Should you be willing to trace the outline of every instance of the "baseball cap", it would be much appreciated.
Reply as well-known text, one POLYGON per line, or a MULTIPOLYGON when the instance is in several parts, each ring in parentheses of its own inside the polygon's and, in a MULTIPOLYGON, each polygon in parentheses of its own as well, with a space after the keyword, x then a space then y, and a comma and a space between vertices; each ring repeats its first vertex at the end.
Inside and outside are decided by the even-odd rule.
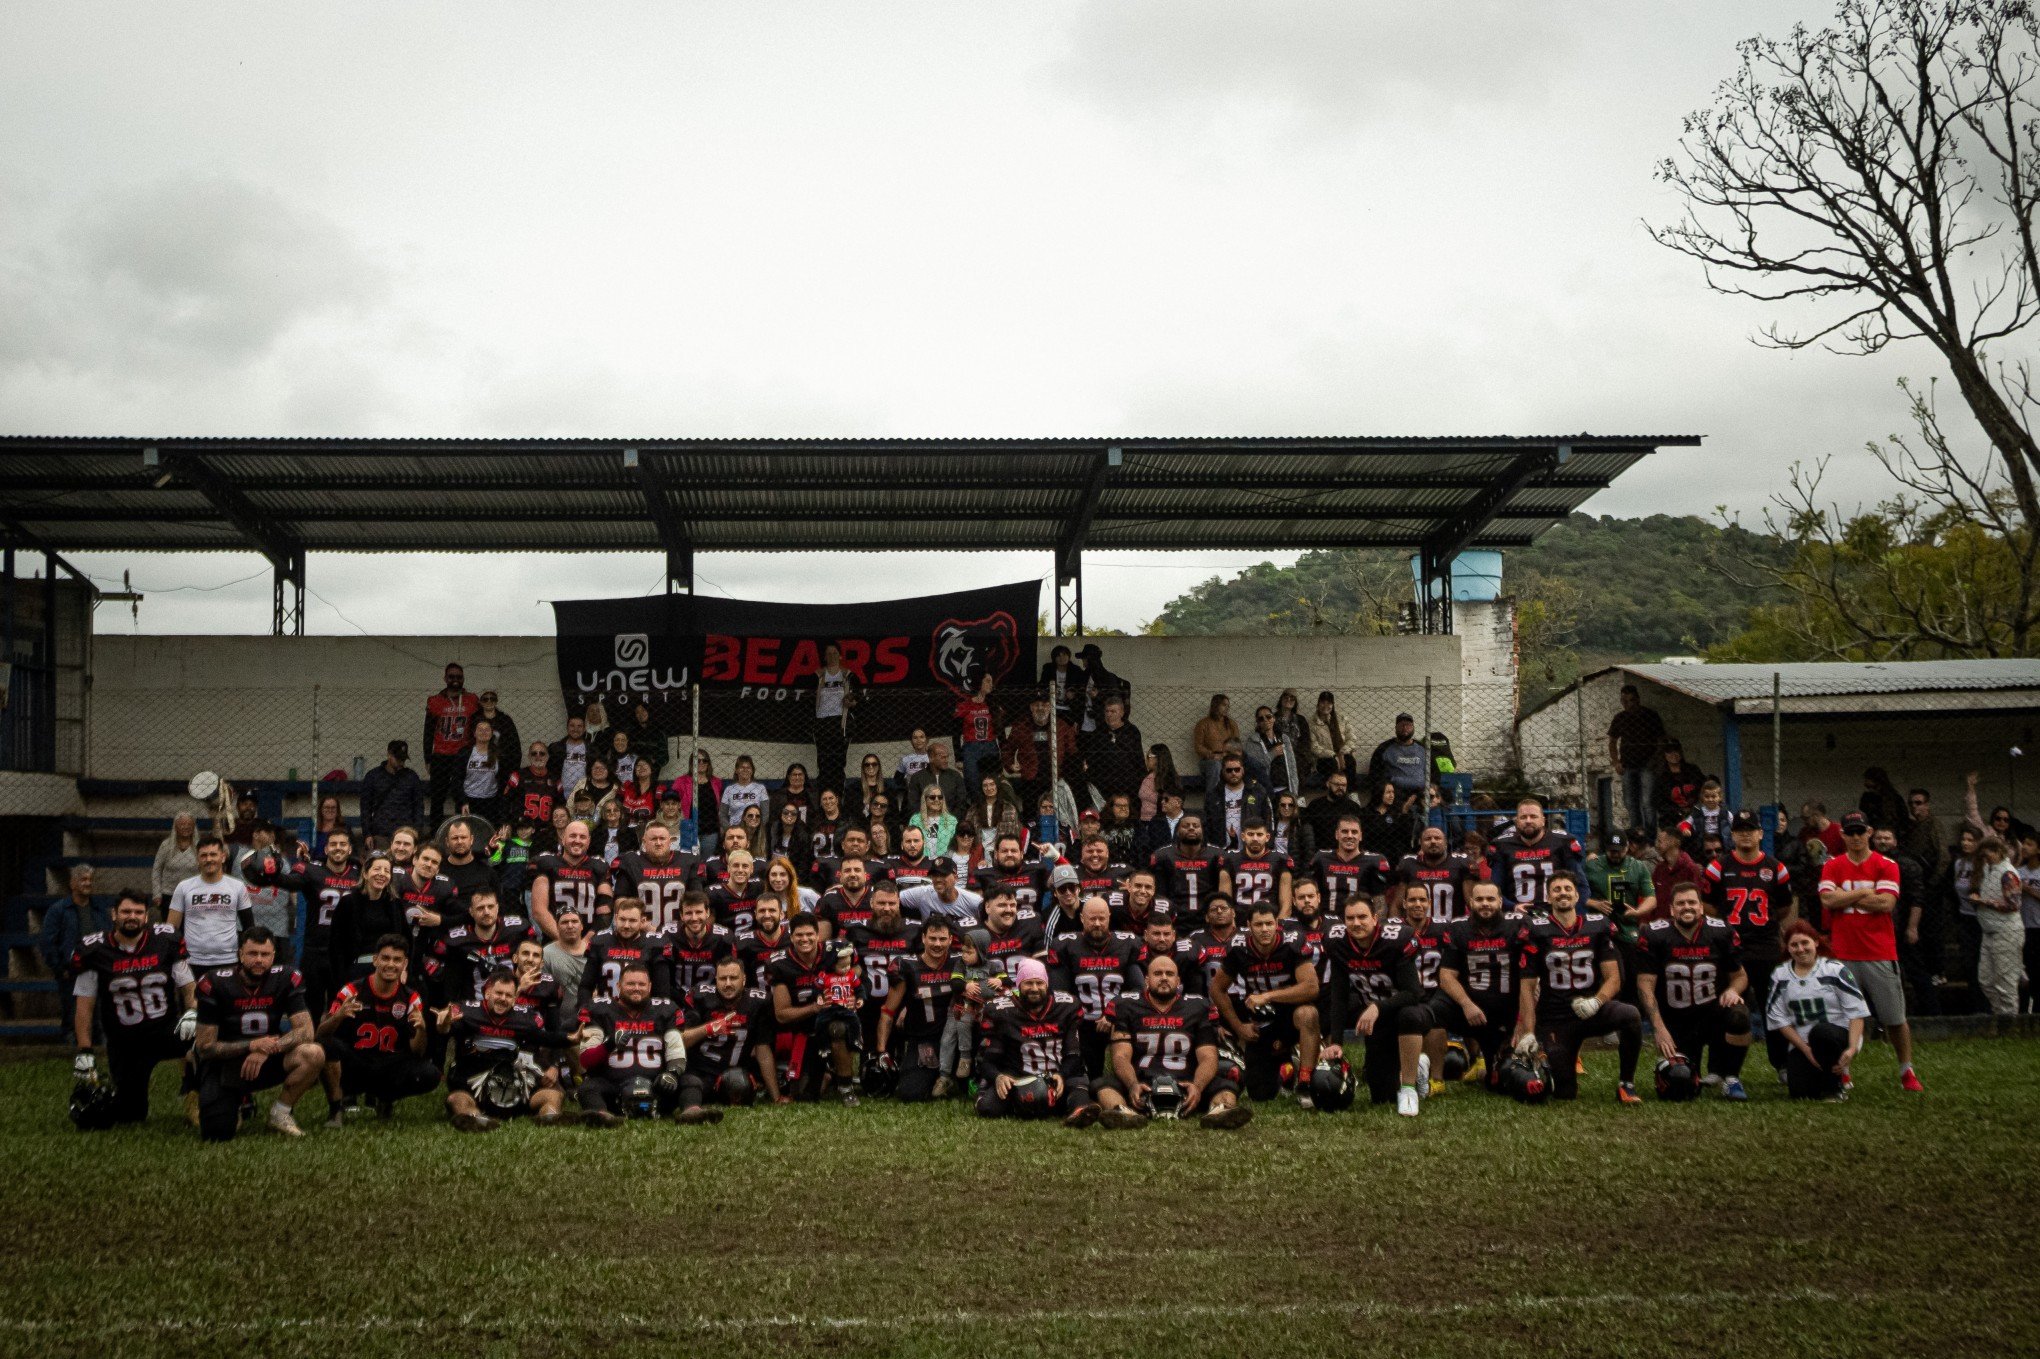
POLYGON ((1406 712, 1398 714, 1395 720, 1397 723, 1406 722, 1410 722, 1414 723, 1414 717, 1409 713, 1406 712))
POLYGON ((1060 863, 1050 872, 1049 885, 1051 890, 1063 885, 1077 885, 1080 881, 1080 874, 1068 863, 1060 863))
POLYGON ((1852 812, 1847 814, 1841 819, 1840 827, 1843 834, 1864 833, 1870 831, 1870 825, 1866 817, 1861 812, 1852 812))
POLYGON ((928 866, 928 872, 932 875, 954 875, 957 870, 955 860, 947 854, 943 854, 933 857, 928 866))
POLYGON ((1605 841, 1606 847, 1610 850, 1626 848, 1627 842, 1625 836, 1619 833, 1614 833, 1607 836, 1605 841))
POLYGON ((1754 812, 1745 810, 1736 812, 1730 823, 1730 831, 1750 831, 1762 829, 1761 818, 1754 812))

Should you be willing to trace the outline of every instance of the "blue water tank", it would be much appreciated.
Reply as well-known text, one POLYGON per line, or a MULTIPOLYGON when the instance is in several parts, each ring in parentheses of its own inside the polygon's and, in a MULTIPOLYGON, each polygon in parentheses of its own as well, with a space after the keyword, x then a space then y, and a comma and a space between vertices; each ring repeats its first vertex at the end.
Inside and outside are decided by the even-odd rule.
MULTIPOLYGON (((1457 602, 1491 602, 1500 596, 1502 581, 1502 552, 1493 550, 1475 550, 1461 553, 1453 561, 1451 571, 1451 598, 1457 602)), ((1410 560, 1414 578, 1421 593, 1422 579, 1421 558, 1413 555, 1410 560)))

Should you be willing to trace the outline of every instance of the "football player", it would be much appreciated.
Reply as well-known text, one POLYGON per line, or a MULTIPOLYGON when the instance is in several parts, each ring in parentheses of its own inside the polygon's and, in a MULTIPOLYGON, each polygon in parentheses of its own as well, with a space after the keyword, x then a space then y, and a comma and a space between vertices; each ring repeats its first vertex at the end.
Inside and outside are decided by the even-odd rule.
POLYGON ((1784 930, 1798 915, 1788 870, 1777 858, 1764 853, 1762 824, 1755 812, 1737 812, 1730 823, 1731 850, 1707 864, 1705 886, 1712 912, 1735 930, 1742 949, 1747 982, 1747 1006, 1753 1023, 1762 1025, 1770 1064, 1782 1074, 1790 1046, 1767 1022, 1771 977, 1783 959, 1780 941, 1784 930))
POLYGON ((1143 935, 1158 905, 1163 912, 1173 918, 1173 905, 1165 900, 1158 900, 1156 875, 1153 869, 1137 868, 1126 874, 1122 882, 1122 902, 1114 913, 1111 929, 1139 937, 1143 935))
POLYGON ((533 1012, 517 1008, 517 980, 510 968, 499 968, 483 979, 481 1004, 450 1004, 435 1013, 435 1023, 448 1034, 453 1055, 448 1074, 447 1110, 456 1131, 488 1133, 510 1118, 531 1114, 539 1125, 555 1125, 563 1121, 563 1097, 552 1056, 558 1040, 533 1012))
POLYGON ((1080 1035, 1083 1020, 1073 997, 1052 991, 1046 966, 1038 958, 1022 958, 1016 970, 1016 994, 989 1000, 980 1023, 978 1115, 985 1117, 1062 1115, 1065 1127, 1080 1128, 1094 1124, 1099 1114, 1082 1063, 1080 1035))
POLYGON ((1552 832, 1547 825, 1542 801, 1532 796, 1518 801, 1513 824, 1497 833, 1488 849, 1488 877, 1501 884, 1509 908, 1537 916, 1548 905, 1550 884, 1559 877, 1573 878, 1576 886, 1585 859, 1580 844, 1568 834, 1552 832))
POLYGON ((586 822, 572 820, 561 833, 559 852, 540 856, 531 863, 530 900, 531 916, 548 939, 558 938, 557 914, 570 910, 583 916, 584 927, 593 930, 606 922, 615 893, 607 862, 589 856, 590 830, 586 822))
POLYGON ((621 854, 615 874, 614 892, 617 897, 634 897, 644 905, 650 933, 668 932, 678 926, 681 908, 689 894, 696 889, 699 872, 698 856, 674 848, 672 830, 655 819, 640 831, 640 848, 621 854))
POLYGON ((1174 841, 1153 853, 1151 859, 1166 897, 1176 909, 1180 929, 1193 931, 1204 924, 1206 903, 1217 890, 1222 849, 1204 842, 1204 822, 1198 814, 1185 812, 1177 821, 1174 841))
MULTIPOLYGON (((1237 935, 1212 974, 1210 993, 1226 1026, 1239 1040, 1245 1059, 1246 1092, 1257 1101, 1275 1098, 1281 1087, 1281 1055, 1294 1048, 1296 1070, 1308 1072, 1318 1061, 1319 1017, 1315 1004, 1320 990, 1316 965, 1299 944, 1284 937, 1276 900, 1266 899, 1253 906, 1244 938, 1237 935), (1242 992, 1238 1000, 1231 992, 1236 983, 1242 992)), ((1308 1093, 1299 1093, 1299 1102, 1308 1106, 1308 1093)))
POLYGON ((417 991, 407 985, 408 939, 389 933, 376 942, 371 975, 343 985, 316 1031, 325 1056, 322 1075, 329 1111, 327 1125, 331 1130, 343 1126, 342 1100, 366 1098, 381 1119, 391 1118, 395 1101, 430 1092, 439 1085, 440 1072, 426 1057, 426 1009, 417 991))
MULTIPOLYGON (((563 1034, 572 1032, 578 1017, 558 980, 545 968, 545 950, 536 936, 527 936, 519 942, 512 956, 512 966, 518 985, 516 1008, 536 1015, 550 1032, 563 1034)), ((566 917, 562 918, 563 937, 578 929, 579 916, 570 912, 574 925, 565 924, 566 917)))
POLYGON ((1100 1121, 1106 1128, 1129 1129, 1146 1125, 1157 1078, 1165 1074, 1178 1085, 1179 1100, 1173 1116, 1185 1117, 1197 1114, 1200 1103, 1206 1105, 1199 1126, 1215 1129, 1235 1129, 1250 1121, 1253 1113, 1238 1103, 1238 1084, 1219 1075, 1217 1022, 1208 1000, 1184 994, 1175 959, 1166 956, 1155 959, 1146 971, 1143 988, 1120 995, 1112 1004, 1110 1019, 1110 1069, 1096 1084, 1100 1121))
MULTIPOLYGON (((1370 898, 1357 894, 1347 897, 1343 920, 1328 931, 1325 942, 1328 982, 1325 994, 1326 1055, 1343 1058, 1343 1037, 1349 1030, 1359 1035, 1365 1050, 1364 1074, 1373 1104, 1396 1100, 1398 1115, 1415 1116, 1419 1113, 1418 1079, 1425 1035, 1433 1020, 1422 999, 1414 941, 1399 920, 1381 921, 1370 898)), ((1316 1062, 1298 1063, 1298 1071, 1308 1072, 1316 1062)))
POLYGON ((954 954, 954 932, 948 918, 937 916, 921 925, 917 938, 918 952, 899 961, 896 976, 891 979, 877 1026, 875 1051, 898 1064, 898 1080, 893 1094, 903 1102, 917 1102, 931 1098, 947 1098, 953 1091, 954 1078, 940 1069, 940 1042, 953 1005, 960 999, 966 981, 954 954), (901 1049, 896 1058, 889 1052, 896 1035, 901 1049))
POLYGON ((1587 1038, 1614 1032, 1618 1040, 1620 1073, 1616 1099, 1623 1104, 1641 1103, 1632 1083, 1641 1044, 1641 1017, 1636 1008, 1616 999, 1621 983, 1611 921, 1605 916, 1580 913, 1578 884, 1569 876, 1553 875, 1545 886, 1549 913, 1531 918, 1521 938, 1517 1047, 1527 1051, 1541 1040, 1551 1069, 1554 1099, 1571 1100, 1578 1096, 1578 1051, 1587 1038))
POLYGON ((238 1132, 242 1100, 253 1092, 281 1085, 284 1089, 269 1111, 269 1126, 287 1137, 303 1136, 293 1114, 296 1102, 318 1079, 325 1052, 315 1040, 299 974, 291 967, 276 964, 274 935, 264 926, 251 926, 241 938, 236 963, 200 978, 196 990, 196 1026, 193 1049, 199 1064, 199 1128, 206 1141, 231 1141, 238 1132))
POLYGON ((1403 857, 1396 869, 1396 879, 1404 885, 1422 885, 1431 893, 1430 920, 1440 929, 1466 916, 1468 909, 1467 887, 1483 870, 1474 866, 1465 855, 1449 852, 1446 834, 1442 828, 1427 825, 1420 834, 1417 853, 1403 857))
POLYGON ((787 1076, 777 1096, 783 1103, 797 1093, 804 1099, 818 1099, 825 1075, 833 1074, 848 1103, 855 1097, 856 1049, 862 1038, 855 1016, 823 1016, 826 1009, 823 984, 832 960, 822 946, 818 922, 810 912, 795 914, 788 926, 790 946, 786 955, 768 964, 764 973, 773 999, 777 1056, 786 1063, 787 1076), (828 1060, 809 1061, 810 1048, 820 1048, 828 1060))
POLYGON ((1468 915, 1446 927, 1439 973, 1440 994, 1461 1011, 1463 1033, 1475 1056, 1466 1079, 1495 1070, 1506 1055, 1518 1019, 1517 957, 1528 916, 1504 914, 1500 885, 1478 880, 1467 887, 1468 915))
POLYGON ((1179 938, 1173 917, 1159 908, 1150 914, 1135 964, 1143 973, 1150 961, 1167 956, 1176 962, 1180 987, 1186 994, 1200 996, 1206 995, 1207 978, 1199 948, 1192 941, 1179 938))
MULTIPOLYGON (((443 1002, 479 1003, 483 980, 496 969, 509 966, 517 944, 532 933, 523 916, 502 914, 495 889, 479 886, 468 895, 469 921, 447 927, 429 948, 425 969, 428 985, 443 1002)), ((431 848, 420 848, 418 858, 423 861, 431 848)))
POLYGON ((685 1124, 720 1122, 722 1115, 718 1104, 737 1105, 750 1104, 759 1089, 768 1101, 779 1101, 772 1041, 771 999, 763 989, 750 985, 750 973, 739 959, 727 957, 717 962, 712 987, 690 997, 684 1016, 685 1071, 680 1080, 676 1121, 685 1124))
MULTIPOLYGON (((685 1052, 678 1006, 671 999, 654 995, 653 965, 639 958, 621 964, 612 994, 584 1006, 575 1038, 583 1074, 577 1093, 588 1127, 619 1127, 626 1119, 616 1108, 623 1103, 627 1085, 640 1078, 651 1082, 656 1113, 663 1117, 677 1112, 685 1052)), ((624 902, 618 902, 618 919, 624 902)))
POLYGON ((766 965, 786 955, 792 944, 786 925, 783 903, 776 893, 760 894, 753 904, 753 922, 750 930, 735 933, 734 944, 738 957, 744 962, 753 986, 769 990, 769 983, 765 977, 766 965))
POLYGON ((1323 895, 1324 909, 1333 921, 1342 920, 1344 903, 1356 895, 1379 899, 1391 878, 1391 868, 1384 855, 1363 849, 1363 826, 1357 812, 1344 812, 1339 815, 1333 828, 1334 847, 1315 854, 1310 867, 1313 878, 1323 895))
POLYGON ((883 1007, 902 961, 917 949, 919 927, 904 919, 897 885, 887 881, 873 884, 868 893, 869 914, 866 922, 847 927, 846 938, 856 951, 865 976, 860 1017, 865 1050, 874 1060, 887 1053, 886 1047, 877 1041, 883 1007))
POLYGON ((1700 1058, 1705 1052, 1708 1072, 1727 1099, 1747 1099, 1739 1074, 1751 1043, 1750 1016, 1744 994, 1747 982, 1735 929, 1724 921, 1706 917, 1699 885, 1682 882, 1672 889, 1669 917, 1649 921, 1639 933, 1637 987, 1642 1013, 1651 1023, 1662 1060, 1688 1066, 1698 1076, 1700 1058))
POLYGON ((1014 973, 1021 959, 1044 959, 1048 951, 1042 928, 1038 923, 1019 921, 1017 913, 1017 901, 1011 888, 995 886, 983 905, 984 925, 980 931, 980 946, 988 963, 996 972, 1014 973))
POLYGON ((589 943, 576 1004, 577 1012, 586 1011, 590 1005, 614 998, 624 968, 634 963, 644 965, 656 996, 669 998, 672 994, 668 940, 650 934, 644 906, 634 898, 624 897, 614 901, 609 927, 595 934, 589 943))
MULTIPOLYGON (((814 910, 820 925, 824 942, 846 935, 850 930, 869 924, 873 911, 871 898, 874 889, 864 858, 852 856, 841 860, 838 866, 835 884, 821 894, 814 910)), ((897 885, 890 884, 894 889, 894 898, 897 902, 897 885)))
POLYGON ((98 1080, 92 1037, 96 1007, 106 1043, 111 1090, 110 1122, 114 1124, 140 1123, 147 1117, 150 1079, 158 1062, 182 1062, 196 1028, 195 981, 179 932, 169 924, 150 925, 148 901, 142 893, 124 889, 113 908, 111 930, 84 935, 71 958, 73 1035, 77 1046, 73 1074, 81 1083, 98 1080))
POLYGON ((306 983, 308 1007, 316 1013, 326 1009, 340 977, 348 976, 352 958, 335 959, 331 952, 332 928, 339 902, 361 884, 361 868, 352 859, 353 844, 350 830, 338 826, 327 834, 323 862, 309 865, 291 863, 283 854, 270 849, 251 854, 243 861, 247 882, 252 887, 278 887, 305 895, 307 903, 300 964, 306 983))
MULTIPOLYGON (((714 920, 730 929, 734 935, 742 934, 752 923, 756 900, 764 893, 764 884, 754 877, 755 860, 747 850, 739 848, 729 852, 722 860, 724 876, 720 882, 711 880, 707 893, 714 920)), ((795 912, 799 901, 782 898, 782 912, 795 912)))
POLYGON ((1237 909, 1248 909, 1251 928, 1251 908, 1265 901, 1276 906, 1278 918, 1287 917, 1291 909, 1292 870, 1289 856, 1274 852, 1270 846, 1270 830, 1265 820, 1257 816, 1248 818, 1241 827, 1241 850, 1229 852, 1221 858, 1218 890, 1233 899, 1237 909))
POLYGON ((1420 882, 1399 883, 1392 891, 1392 906, 1400 909, 1400 925, 1413 944, 1421 995, 1430 1022, 1425 1038, 1417 1085, 1420 1095, 1440 1094, 1444 1083, 1434 1078, 1441 1073, 1450 1030, 1456 1029, 1462 1016, 1458 1008, 1445 1000, 1438 984, 1444 945, 1443 927, 1431 917, 1435 901, 1431 884, 1420 882))
POLYGON ((714 923, 707 895, 698 889, 690 889, 682 896, 673 927, 663 936, 669 970, 671 996, 684 1005, 692 996, 713 988, 715 972, 724 958, 737 956, 736 942, 727 927, 714 923))
POLYGON ((995 840, 991 862, 979 868, 974 876, 974 886, 980 895, 988 897, 993 886, 1002 884, 1012 889, 1022 918, 1038 918, 1045 903, 1042 899, 1049 866, 1039 862, 1025 862, 1025 848, 1021 835, 1002 832, 995 840))
POLYGON ((1111 907, 1103 896, 1093 895, 1084 902, 1080 912, 1081 932, 1058 939, 1047 957, 1052 989, 1072 994, 1076 998, 1083 1020, 1079 1041, 1087 1076, 1096 1081, 1104 1072, 1108 1040, 1111 1033, 1110 1006, 1122 993, 1138 992, 1143 978, 1137 962, 1143 943, 1132 934, 1116 932, 1111 927, 1111 907))

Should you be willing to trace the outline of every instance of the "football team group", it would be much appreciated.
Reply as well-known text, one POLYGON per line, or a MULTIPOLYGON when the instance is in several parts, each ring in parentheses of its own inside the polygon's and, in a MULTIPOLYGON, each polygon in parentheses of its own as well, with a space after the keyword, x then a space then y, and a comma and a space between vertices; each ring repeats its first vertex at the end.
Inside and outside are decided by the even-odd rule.
POLYGON ((1649 1034, 1658 1098, 1746 1097, 1742 1065, 1758 1041, 1790 1097, 1843 1100, 1872 1015, 1897 1045, 1902 1083, 1917 1091, 1892 932, 1898 873, 1853 814, 1819 884, 1825 935, 1804 918, 1753 814, 1722 812, 1728 846, 1659 902, 1599 891, 1578 846, 1526 798, 1480 858, 1468 860, 1433 827, 1398 864, 1364 847, 1359 816, 1338 819, 1331 847, 1298 864, 1271 849, 1267 823, 1249 818, 1234 851, 1211 847, 1194 812, 1144 865, 1113 864, 1104 838, 1088 836, 1071 862, 1031 858, 1020 836, 1001 836, 967 888, 949 855, 906 866, 847 842, 810 887, 762 880, 744 848, 704 858, 679 850, 658 823, 611 870, 577 822, 533 866, 529 902, 504 903, 488 886, 458 892, 440 870, 442 848, 407 831, 358 860, 347 833, 329 835, 318 863, 255 855, 230 877, 225 844, 207 837, 160 923, 140 893, 122 894, 107 930, 84 937, 74 958, 75 1120, 88 1129, 143 1121, 157 1064, 180 1064, 186 1116, 208 1140, 230 1139, 255 1115, 254 1092, 280 1086, 266 1123, 295 1138, 301 1097, 320 1087, 330 1127, 439 1091, 454 1128, 482 1133, 511 1118, 609 1128, 639 1117, 712 1125, 726 1106, 882 1096, 905 1102, 970 1097, 978 1114, 1130 1130, 1161 1116, 1238 1129, 1257 1103, 1285 1097, 1328 1113, 1349 1107, 1357 1087, 1407 1117, 1455 1084, 1534 1102, 1578 1097, 1583 1044, 1612 1039, 1620 1070, 1609 1097, 1636 1104, 1635 1071, 1649 1034), (353 942, 330 953, 345 962, 307 981, 248 909, 248 882, 297 890, 353 942))

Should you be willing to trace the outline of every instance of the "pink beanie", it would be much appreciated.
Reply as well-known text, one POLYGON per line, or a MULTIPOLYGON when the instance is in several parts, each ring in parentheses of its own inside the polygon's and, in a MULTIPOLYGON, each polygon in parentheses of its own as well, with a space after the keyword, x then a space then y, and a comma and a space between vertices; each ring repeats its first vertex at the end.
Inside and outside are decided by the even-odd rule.
POLYGON ((1016 974, 1016 981, 1021 982, 1036 980, 1046 983, 1048 979, 1048 970, 1041 960, 1029 957, 1019 961, 1016 974))

